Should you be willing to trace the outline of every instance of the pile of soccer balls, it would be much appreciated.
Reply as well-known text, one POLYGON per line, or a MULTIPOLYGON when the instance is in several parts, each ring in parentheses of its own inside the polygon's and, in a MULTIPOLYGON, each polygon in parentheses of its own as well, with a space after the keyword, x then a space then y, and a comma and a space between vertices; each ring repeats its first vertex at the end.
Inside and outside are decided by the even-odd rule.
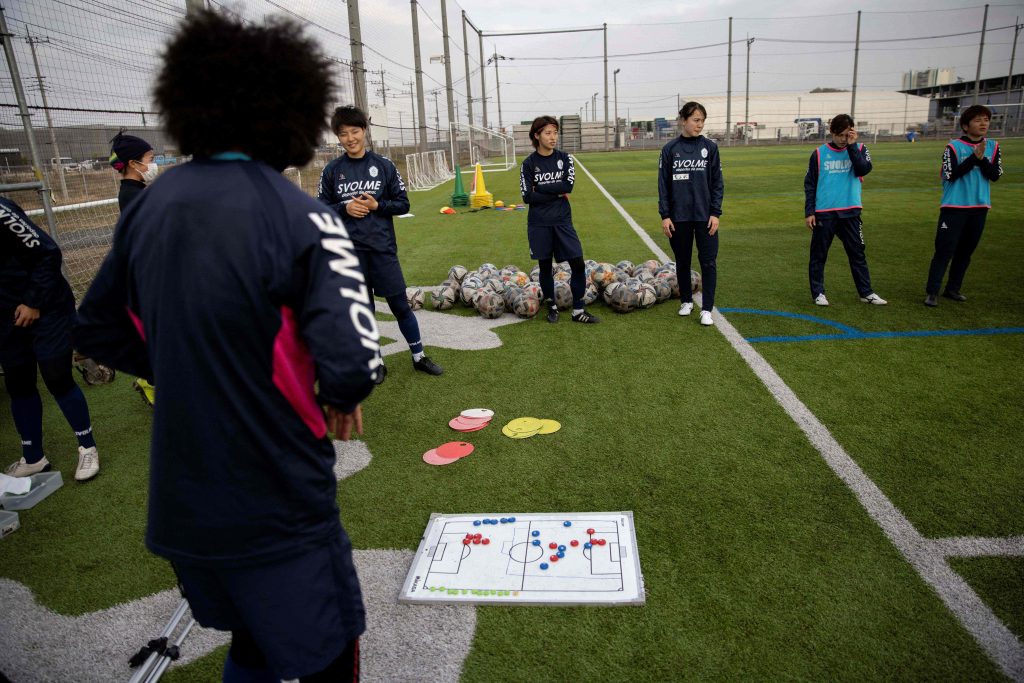
MULTIPOLYGON (((523 318, 531 318, 539 312, 543 297, 539 282, 539 267, 535 266, 529 274, 510 264, 500 269, 493 264, 485 263, 472 272, 460 265, 452 266, 445 281, 432 292, 432 304, 435 310, 448 310, 460 303, 477 311, 485 318, 497 318, 507 311, 523 318)), ((672 298, 678 298, 680 293, 675 262, 669 261, 663 264, 654 259, 636 265, 626 259, 614 264, 587 260, 586 265, 586 289, 583 302, 589 306, 600 298, 616 312, 624 313, 647 308, 672 298)), ((572 307, 572 292, 569 284, 571 269, 567 262, 553 265, 555 305, 563 311, 572 307)), ((414 310, 423 306, 423 291, 417 288, 410 288, 407 292, 411 306, 414 310)), ((701 282, 700 275, 691 269, 689 282, 692 292, 700 292, 701 282)))

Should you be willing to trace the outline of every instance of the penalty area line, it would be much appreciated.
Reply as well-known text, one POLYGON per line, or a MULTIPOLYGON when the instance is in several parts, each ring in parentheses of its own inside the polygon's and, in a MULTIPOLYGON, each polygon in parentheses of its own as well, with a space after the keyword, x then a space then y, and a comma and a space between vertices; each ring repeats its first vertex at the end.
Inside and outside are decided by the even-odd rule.
MULTIPOLYGON (((912 524, 843 448, 827 428, 797 396, 776 371, 717 309, 712 313, 717 327, 800 429, 836 475, 848 486, 867 513, 879 526, 897 549, 940 598, 987 654, 1009 678, 1024 682, 1024 645, 981 599, 966 581, 950 567, 941 545, 924 538, 912 524)), ((664 261, 668 260, 666 253, 574 155, 575 162, 652 252, 664 261)))

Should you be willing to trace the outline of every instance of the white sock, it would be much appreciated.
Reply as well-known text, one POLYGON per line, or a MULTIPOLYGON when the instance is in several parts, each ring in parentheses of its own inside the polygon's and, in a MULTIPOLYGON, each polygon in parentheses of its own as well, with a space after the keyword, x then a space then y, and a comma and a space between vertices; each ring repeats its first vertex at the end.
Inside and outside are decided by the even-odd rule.
POLYGON ((573 309, 572 315, 575 317, 580 315, 585 312, 585 309, 573 309))
POLYGON ((418 362, 420 360, 425 356, 425 352, 421 352, 417 353, 413 353, 412 356, 414 362, 418 362))

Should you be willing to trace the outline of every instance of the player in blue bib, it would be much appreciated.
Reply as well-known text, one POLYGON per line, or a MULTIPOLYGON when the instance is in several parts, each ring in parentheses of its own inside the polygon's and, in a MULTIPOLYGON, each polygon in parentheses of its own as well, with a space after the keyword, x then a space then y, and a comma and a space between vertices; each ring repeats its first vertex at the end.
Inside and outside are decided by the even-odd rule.
MULTIPOLYGON (((442 375, 443 369, 425 354, 417 320, 406 298, 406 284, 398 258, 393 217, 409 212, 410 205, 404 183, 396 167, 390 160, 366 148, 366 130, 370 122, 365 113, 352 105, 336 108, 332 117, 331 126, 344 150, 342 155, 325 166, 320 179, 318 199, 332 208, 342 217, 348 230, 372 295, 384 297, 410 349, 414 368, 429 375, 442 375)), ((386 367, 382 362, 377 384, 385 379, 386 367)))
POLYGON ((988 212, 991 207, 990 183, 998 181, 1003 172, 1000 148, 997 142, 986 137, 991 118, 991 111, 983 105, 972 105, 961 114, 960 123, 963 134, 960 138, 951 140, 944 150, 941 174, 943 191, 935 240, 935 252, 930 265, 926 289, 925 306, 938 306, 938 296, 947 267, 950 271, 942 296, 959 302, 966 301, 967 297, 960 292, 973 253, 980 241, 988 212))
POLYGON ((872 169, 871 157, 865 145, 856 142, 858 135, 851 115, 840 114, 830 121, 831 142, 820 146, 811 155, 804 182, 805 196, 805 223, 812 232, 809 263, 809 277, 812 300, 819 306, 829 306, 825 293, 824 272, 828 251, 835 236, 839 237, 846 251, 852 276, 862 302, 883 306, 888 303, 873 291, 866 259, 861 216, 862 206, 862 180, 872 169))
POLYGON ((522 163, 520 181, 523 201, 530 206, 527 221, 527 233, 531 256, 538 261, 540 285, 543 297, 548 304, 547 321, 555 324, 560 317, 555 303, 552 267, 554 261, 568 261, 571 269, 570 284, 573 299, 571 319, 575 322, 590 324, 599 322, 598 318, 585 310, 583 300, 586 288, 586 277, 582 245, 572 223, 571 209, 568 196, 573 191, 575 175, 572 156, 556 148, 558 140, 558 121, 552 116, 540 116, 533 121, 530 130, 530 139, 536 151, 528 156, 522 163))

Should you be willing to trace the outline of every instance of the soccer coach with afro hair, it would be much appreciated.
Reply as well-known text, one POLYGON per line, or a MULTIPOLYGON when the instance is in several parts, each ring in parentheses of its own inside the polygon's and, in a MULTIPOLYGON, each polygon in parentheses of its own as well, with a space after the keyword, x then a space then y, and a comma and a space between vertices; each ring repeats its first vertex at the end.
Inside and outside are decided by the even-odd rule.
POLYGON ((193 161, 167 170, 122 213, 111 250, 82 303, 74 336, 79 349, 105 364, 160 383, 161 400, 154 406, 146 547, 170 561, 198 623, 233 633, 223 673, 224 681, 346 681, 358 679, 358 639, 365 627, 365 614, 350 543, 339 519, 330 432, 343 441, 362 429, 359 404, 370 393, 378 368, 379 335, 350 237, 338 215, 280 175, 284 167, 309 163, 324 128, 334 93, 330 61, 296 23, 281 19, 259 26, 205 10, 189 18, 167 46, 154 95, 169 134, 193 161))

